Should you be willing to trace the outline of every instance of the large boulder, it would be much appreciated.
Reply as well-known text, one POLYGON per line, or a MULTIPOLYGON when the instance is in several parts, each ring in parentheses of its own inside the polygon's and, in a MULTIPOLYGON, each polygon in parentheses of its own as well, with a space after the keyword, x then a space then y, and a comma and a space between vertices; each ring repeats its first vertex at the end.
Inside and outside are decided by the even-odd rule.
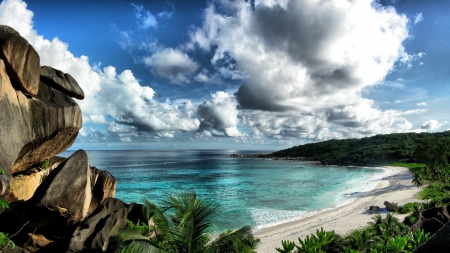
POLYGON ((64 73, 61 71, 48 66, 43 66, 40 70, 40 80, 47 84, 49 86, 63 93, 81 100, 84 99, 84 92, 80 87, 77 82, 70 74, 64 73))
POLYGON ((41 184, 50 173, 52 171, 63 161, 65 160, 65 158, 59 157, 54 157, 49 159, 49 163, 46 168, 42 168, 39 166, 34 167, 26 171, 21 174, 14 176, 13 180, 9 194, 9 201, 12 202, 23 200, 27 200, 31 198, 34 194, 39 185, 41 184))
POLYGON ((38 92, 39 84, 40 62, 40 58, 34 48, 29 44, 27 40, 20 36, 20 34, 12 28, 4 25, 0 25, 0 58, 4 60, 8 72, 12 78, 15 85, 21 90, 32 95, 36 95, 38 92))
POLYGON ((91 167, 93 178, 91 179, 93 192, 91 201, 88 213, 91 213, 101 205, 105 199, 110 198, 114 198, 115 196, 117 181, 114 176, 111 175, 111 173, 105 170, 100 170, 95 167, 91 167))
POLYGON ((118 199, 108 198, 103 203, 101 207, 100 207, 78 226, 74 233, 69 245, 69 252, 104 252, 107 250, 110 238, 116 234, 115 228, 126 225, 126 221, 130 220, 136 223, 140 222, 149 223, 144 206, 135 203, 127 204, 118 199))
POLYGON ((393 212, 397 211, 397 205, 393 203, 386 201, 384 201, 384 204, 387 210, 393 212))
POLYGON ((57 167, 37 189, 34 196, 29 200, 38 206, 53 210, 62 210, 61 215, 65 217, 70 223, 76 223, 82 220, 86 215, 92 199, 92 187, 91 185, 92 171, 89 165, 87 154, 84 150, 79 150, 74 153, 64 162, 57 167))
POLYGON ((443 227, 450 219, 450 217, 445 207, 435 207, 426 209, 419 213, 414 224, 411 227, 409 231, 415 233, 418 229, 422 229, 426 233, 430 233, 430 236, 434 235, 437 231, 443 227))
POLYGON ((414 253, 431 253, 429 252, 438 253, 445 253, 449 252, 450 246, 450 225, 449 221, 446 225, 439 230, 424 243, 415 250, 414 249, 414 253))
POLYGON ((0 156, 0 170, 4 170, 4 174, 0 176, 0 196, 5 196, 9 191, 12 180, 12 173, 20 173, 65 150, 72 145, 76 138, 78 132, 82 125, 82 118, 79 106, 68 96, 40 82, 38 94, 34 97, 29 97, 14 88, 8 75, 3 60, 0 60, 0 156))
MULTIPOLYGON (((86 218, 90 208, 97 206, 108 196, 115 196, 116 179, 107 172, 90 167, 86 151, 78 150, 67 159, 63 161, 54 169, 49 174, 36 190, 32 198, 26 201, 20 201, 13 203, 7 211, 0 216, 0 230, 11 234, 21 230, 19 234, 15 237, 18 245, 23 245, 30 241, 35 242, 26 248, 31 252, 41 251, 44 247, 47 252, 64 252, 77 226, 86 218), (38 234, 41 236, 33 236, 38 234)), ((133 203, 112 217, 110 222, 121 225, 123 219, 133 219, 136 208, 133 203), (122 217, 120 223, 116 222, 114 217, 122 217)))

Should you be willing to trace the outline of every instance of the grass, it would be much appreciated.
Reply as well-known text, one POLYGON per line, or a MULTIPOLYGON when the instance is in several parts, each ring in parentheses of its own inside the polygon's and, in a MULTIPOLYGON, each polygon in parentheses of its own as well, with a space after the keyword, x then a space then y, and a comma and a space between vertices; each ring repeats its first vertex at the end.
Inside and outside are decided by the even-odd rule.
POLYGON ((388 166, 392 166, 403 167, 408 168, 412 173, 416 173, 417 172, 422 171, 422 170, 425 166, 425 164, 419 163, 411 163, 399 162, 396 162, 388 164, 388 166))

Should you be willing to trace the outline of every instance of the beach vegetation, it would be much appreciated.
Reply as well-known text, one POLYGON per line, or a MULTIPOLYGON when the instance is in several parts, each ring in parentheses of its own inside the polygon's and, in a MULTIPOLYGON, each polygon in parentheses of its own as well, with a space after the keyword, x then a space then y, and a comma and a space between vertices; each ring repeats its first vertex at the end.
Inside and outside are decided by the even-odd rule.
POLYGON ((148 199, 144 199, 143 202, 147 210, 148 219, 152 221, 153 225, 147 227, 140 225, 131 224, 119 230, 119 245, 122 245, 121 252, 188 252, 192 253, 199 252, 235 252, 250 253, 254 252, 259 239, 255 239, 252 234, 250 226, 245 226, 239 229, 233 231, 229 230, 211 239, 211 229, 214 219, 218 213, 219 207, 217 203, 197 198, 196 193, 188 192, 183 193, 168 195, 166 200, 162 200, 162 206, 160 207, 148 199))
POLYGON ((420 245, 424 243, 428 238, 430 234, 425 234, 423 230, 418 230, 414 233, 408 233, 409 227, 396 219, 392 214, 387 214, 386 218, 383 218, 379 215, 373 217, 370 226, 360 230, 356 230, 344 237, 339 236, 332 231, 317 230, 315 234, 312 234, 303 239, 299 238, 299 244, 291 241, 282 241, 282 248, 275 249, 281 253, 320 252, 335 253, 333 252, 364 253, 411 252, 420 245))
POLYGON ((336 243, 340 240, 340 236, 334 233, 334 231, 324 231, 322 227, 320 230, 316 230, 316 234, 312 234, 304 239, 298 238, 298 244, 292 241, 282 241, 282 248, 276 248, 277 251, 283 253, 288 253, 293 252, 295 248, 296 250, 295 252, 301 253, 318 252, 329 252, 334 249, 336 249, 336 243))

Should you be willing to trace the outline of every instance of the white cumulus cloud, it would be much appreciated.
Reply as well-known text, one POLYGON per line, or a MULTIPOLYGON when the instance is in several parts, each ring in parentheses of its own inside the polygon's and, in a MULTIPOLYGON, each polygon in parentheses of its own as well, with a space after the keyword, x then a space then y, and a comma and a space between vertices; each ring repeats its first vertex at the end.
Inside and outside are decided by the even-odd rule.
POLYGON ((310 0, 268 0, 255 2, 255 8, 244 1, 220 1, 221 8, 211 5, 205 10, 203 27, 191 31, 191 43, 187 45, 189 49, 196 47, 205 50, 215 47, 212 63, 218 66, 225 61, 234 60, 233 67, 229 72, 240 71, 243 82, 236 94, 241 116, 244 124, 253 128, 257 134, 264 134, 278 138, 293 136, 305 136, 319 139, 326 136, 357 134, 368 135, 390 131, 404 131, 413 126, 404 118, 399 116, 401 111, 381 111, 373 101, 361 97, 362 90, 366 87, 380 83, 391 70, 396 62, 406 55, 402 43, 408 36, 406 16, 398 14, 394 8, 381 6, 370 0, 349 1, 343 0, 330 1, 310 0))
POLYGON ((211 100, 204 102, 198 106, 197 113, 201 120, 200 131, 202 131, 210 127, 222 132, 227 136, 240 136, 241 134, 237 128, 238 120, 238 116, 237 103, 234 97, 232 97, 227 93, 220 91, 211 95, 211 100))
POLYGON ((420 128, 420 129, 427 130, 435 130, 441 127, 442 126, 439 122, 439 121, 431 119, 426 121, 425 121, 420 128))
MULTIPOLYGON (((120 141, 126 141, 144 132, 149 133, 165 132, 160 136, 173 137, 173 134, 165 133, 172 131, 186 131, 197 130, 200 124, 199 120, 193 117, 196 107, 188 101, 181 105, 172 104, 170 100, 159 102, 153 99, 155 92, 151 87, 141 86, 130 70, 125 70, 117 74, 115 67, 109 66, 101 69, 99 66, 90 64, 87 56, 76 57, 69 51, 68 45, 57 38, 49 40, 38 34, 33 28, 33 12, 27 9, 26 3, 20 0, 5 0, 0 3, 0 23, 13 27, 34 47, 40 56, 41 65, 48 65, 72 75, 77 81, 85 94, 85 99, 77 102, 80 106, 82 111, 84 124, 88 123, 104 125, 110 136, 121 137, 120 141)), ((96 136, 104 141, 107 136, 90 127, 83 127, 80 136, 96 136)))
POLYGON ((421 102, 417 103, 417 106, 427 106, 427 103, 425 102, 421 102))
POLYGON ((189 82, 189 77, 198 69, 198 64, 189 58, 187 54, 175 49, 169 48, 165 48, 155 52, 150 56, 144 57, 143 61, 145 65, 151 68, 152 74, 159 76, 166 79, 170 80, 171 83, 178 83, 189 82))

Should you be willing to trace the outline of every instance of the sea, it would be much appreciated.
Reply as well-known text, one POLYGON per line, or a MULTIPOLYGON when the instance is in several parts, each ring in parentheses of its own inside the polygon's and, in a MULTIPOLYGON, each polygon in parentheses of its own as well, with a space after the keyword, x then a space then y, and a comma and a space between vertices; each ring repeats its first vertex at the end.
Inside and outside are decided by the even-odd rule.
MULTIPOLYGON (((314 162, 252 158, 244 156, 271 152, 266 151, 250 150, 241 151, 237 150, 110 150, 100 151, 87 151, 90 165, 110 172, 117 180, 116 197, 127 203, 133 202, 142 203, 142 199, 146 198, 158 204, 169 195, 187 191, 195 191, 199 198, 218 203, 220 207, 212 230, 218 233, 248 225, 255 229, 268 227, 306 217, 351 203, 358 194, 373 189, 389 170, 375 167, 355 167, 321 166, 314 162), (245 157, 230 157, 235 153, 241 154, 245 157)), ((60 156, 68 157, 75 151, 64 151, 60 156)))

